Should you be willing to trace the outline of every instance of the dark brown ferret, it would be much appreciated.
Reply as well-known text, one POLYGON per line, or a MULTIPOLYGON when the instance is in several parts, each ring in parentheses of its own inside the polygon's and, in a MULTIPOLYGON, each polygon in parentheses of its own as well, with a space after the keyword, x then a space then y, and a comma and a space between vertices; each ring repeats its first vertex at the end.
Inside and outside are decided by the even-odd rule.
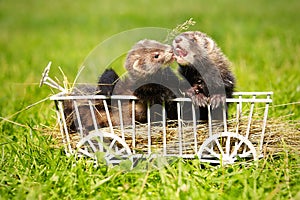
MULTIPOLYGON (((176 60, 179 65, 179 71, 190 84, 192 86, 185 92, 192 100, 194 104, 204 108, 200 110, 200 119, 207 119, 207 109, 206 107, 209 103, 213 109, 221 108, 221 104, 225 104, 226 98, 232 97, 235 84, 235 78, 230 69, 230 64, 228 60, 214 41, 204 33, 197 31, 188 31, 177 36, 172 43, 176 60)), ((218 115, 214 118, 220 118, 218 115)))
POLYGON ((85 86, 80 86, 73 89, 72 93, 69 94, 70 100, 63 100, 63 104, 64 116, 69 133, 81 131, 86 135, 89 130, 93 130, 100 127, 109 126, 106 118, 106 114, 102 100, 89 99, 85 96, 93 96, 99 94, 98 88, 92 85, 83 85, 85 86), (95 116, 97 123, 95 124, 92 118, 93 114, 95 116), (84 97, 85 98, 81 98, 81 96, 84 97), (76 97, 80 96, 80 98, 76 97))
MULTIPOLYGON (((150 121, 160 121, 162 116, 162 105, 165 101, 166 115, 168 119, 176 119, 177 115, 176 104, 168 100, 176 97, 179 93, 179 82, 178 78, 168 66, 174 59, 172 47, 153 40, 141 40, 134 45, 127 55, 125 66, 127 73, 121 78, 115 73, 113 69, 106 69, 99 79, 97 90, 97 94, 108 95, 133 95, 139 99, 135 101, 134 108, 132 110, 133 100, 122 100, 122 115, 124 125, 132 123, 132 111, 136 112, 134 117, 136 122, 143 123, 147 122, 147 105, 151 106, 150 121)), ((89 131, 95 129, 95 124, 92 118, 93 114, 96 118, 96 124, 98 127, 105 127, 109 125, 108 121, 108 117, 111 119, 112 125, 120 125, 119 109, 118 100, 106 100, 108 105, 109 117, 101 100, 95 101, 94 109, 91 111, 87 101, 83 101, 79 108, 81 125, 82 129, 89 131)), ((80 128, 77 116, 72 105, 71 106, 69 101, 68 112, 71 120, 72 130, 77 130, 80 128)))
MULTIPOLYGON (((173 99, 179 94, 178 85, 178 78, 168 66, 174 60, 172 48, 170 45, 163 44, 157 41, 144 39, 136 43, 128 53, 125 65, 127 71, 127 75, 117 83, 113 93, 120 95, 133 95, 137 97, 135 112, 135 120, 142 123, 147 122, 147 104, 152 107, 150 116, 152 121, 156 121, 161 120, 162 112, 160 108, 164 100, 166 103, 166 111, 168 119, 174 119, 176 116, 176 107, 173 102, 168 101, 169 99, 173 99), (155 105, 158 110, 154 109, 155 105)), ((127 119, 131 119, 132 112, 131 103, 130 101, 125 108, 124 113, 127 109, 127 119)))
MULTIPOLYGON (((110 99, 105 100, 107 105, 106 108, 108 112, 105 110, 104 101, 99 99, 93 99, 81 98, 76 100, 72 99, 63 101, 63 106, 66 123, 69 132, 76 132, 82 130, 86 135, 88 131, 101 127, 105 127, 109 126, 108 117, 110 109, 110 99), (96 118, 93 121, 93 115, 96 118)), ((78 86, 74 88, 71 94, 69 94, 70 97, 75 96, 87 96, 102 95, 109 96, 113 92, 114 84, 118 79, 118 75, 114 71, 110 69, 106 69, 104 72, 105 76, 99 77, 98 86, 89 85, 87 84, 78 86)))

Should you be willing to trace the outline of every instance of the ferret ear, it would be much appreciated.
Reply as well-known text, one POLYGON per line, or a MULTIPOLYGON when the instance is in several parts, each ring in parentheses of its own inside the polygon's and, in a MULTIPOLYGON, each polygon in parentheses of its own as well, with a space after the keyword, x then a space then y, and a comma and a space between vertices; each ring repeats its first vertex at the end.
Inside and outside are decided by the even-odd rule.
POLYGON ((133 64, 133 69, 137 71, 141 71, 140 70, 139 66, 138 68, 139 62, 138 58, 133 64))
POLYGON ((207 42, 207 47, 208 53, 209 53, 213 50, 215 46, 215 42, 211 39, 208 37, 205 38, 207 42))

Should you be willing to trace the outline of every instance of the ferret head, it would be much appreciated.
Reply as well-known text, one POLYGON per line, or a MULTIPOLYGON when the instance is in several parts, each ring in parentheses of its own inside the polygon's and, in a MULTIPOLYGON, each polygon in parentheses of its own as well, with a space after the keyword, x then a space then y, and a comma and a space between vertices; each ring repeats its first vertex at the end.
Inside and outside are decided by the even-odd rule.
POLYGON ((185 32, 179 35, 173 40, 173 44, 172 45, 173 47, 176 60, 180 65, 187 65, 191 64, 195 62, 195 59, 201 59, 206 58, 211 51, 215 48, 215 42, 211 39, 205 34, 197 31, 193 32, 194 31, 188 31, 190 32, 185 32))
POLYGON ((132 49, 128 53, 125 66, 131 78, 138 79, 144 78, 155 73, 164 66, 171 63, 174 59, 173 51, 170 45, 163 44, 158 42, 154 40, 143 40, 135 44, 132 49))

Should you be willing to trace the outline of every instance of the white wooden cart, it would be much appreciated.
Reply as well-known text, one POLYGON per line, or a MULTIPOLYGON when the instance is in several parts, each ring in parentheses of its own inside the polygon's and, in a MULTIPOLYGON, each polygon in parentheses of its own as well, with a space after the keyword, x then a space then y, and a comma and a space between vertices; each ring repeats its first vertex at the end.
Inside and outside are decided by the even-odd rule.
MULTIPOLYGON (((188 98, 177 98, 173 100, 177 105, 177 110, 178 118, 176 121, 176 127, 168 128, 166 117, 166 112, 163 105, 161 110, 162 120, 160 123, 152 123, 150 117, 150 105, 147 109, 148 117, 148 122, 142 125, 136 123, 134 109, 135 103, 138 99, 133 96, 113 96, 109 97, 101 95, 70 96, 60 93, 49 98, 55 102, 57 112, 57 116, 63 143, 67 154, 77 154, 87 156, 97 160, 97 152, 104 152, 104 158, 108 164, 116 164, 123 160, 130 160, 133 162, 142 157, 173 156, 185 158, 195 158, 196 156, 203 162, 229 164, 233 163, 240 158, 245 158, 255 160, 262 156, 264 140, 264 136, 266 129, 269 105, 272 101, 271 96, 273 92, 235 92, 234 98, 226 99, 227 103, 235 104, 230 107, 235 107, 234 118, 230 112, 231 119, 226 120, 226 111, 224 107, 223 114, 225 120, 216 122, 209 117, 208 121, 200 123, 196 120, 196 107, 192 104, 191 112, 192 120, 188 121, 182 120, 182 104, 192 101, 188 98), (74 107, 74 117, 79 131, 70 134, 64 110, 64 101, 71 101, 74 107), (97 101, 102 101, 104 106, 106 116, 109 126, 107 127, 99 127, 96 115, 98 111, 93 103, 97 101), (123 124, 122 107, 123 102, 130 100, 132 103, 132 121, 130 125, 123 124), (111 115, 107 100, 115 100, 118 106, 120 123, 118 126, 113 126, 111 119, 111 115), (84 131, 83 116, 80 112, 80 108, 84 101, 84 106, 88 106, 90 114, 93 125, 88 131, 84 131), (72 136, 75 134, 79 135, 79 140, 76 145, 72 145, 72 136), (256 132, 255 137, 251 137, 251 130, 255 120, 256 132), (174 134, 174 129, 177 136, 170 138, 167 134, 174 134), (138 148, 140 142, 143 147, 138 148), (258 122, 260 127, 256 127, 258 122)), ((210 117, 210 106, 208 106, 209 115, 210 117)))
POLYGON ((51 63, 45 69, 41 82, 41 85, 45 84, 63 91, 49 98, 55 102, 58 122, 60 129, 61 136, 65 151, 67 155, 76 155, 90 157, 96 162, 99 158, 104 159, 109 164, 117 164, 124 160, 129 160, 133 163, 142 158, 166 157, 199 158, 201 162, 206 162, 220 164, 231 164, 240 159, 245 159, 256 160, 263 156, 264 136, 266 131, 269 106, 272 101, 272 92, 236 92, 233 94, 234 98, 229 98, 225 101, 231 104, 227 117, 225 106, 222 109, 223 121, 218 121, 212 120, 210 106, 208 106, 208 121, 200 123, 197 119, 197 107, 192 104, 190 98, 179 98, 173 99, 177 106, 177 118, 171 127, 166 118, 166 113, 165 106, 162 104, 160 116, 162 120, 159 122, 153 122, 150 115, 152 107, 148 106, 147 111, 147 123, 143 124, 137 123, 135 119, 135 102, 139 100, 134 96, 121 96, 117 95, 108 97, 101 95, 70 95, 61 87, 48 77, 51 63), (64 106, 66 101, 71 104, 73 109, 72 116, 73 122, 77 127, 76 131, 71 133, 64 106), (123 121, 128 121, 128 116, 124 116, 122 111, 124 103, 130 101, 132 106, 131 110, 130 123, 124 124, 123 121), (118 118, 119 123, 117 126, 112 123, 110 104, 113 100, 118 112, 113 115, 118 118), (183 107, 184 104, 190 104, 189 121, 182 118, 184 112, 183 107), (98 122, 99 116, 107 118, 107 127, 101 127, 98 122), (101 102, 103 106, 102 112, 100 114, 95 102, 101 102), (87 129, 85 123, 88 115, 91 126, 87 129))

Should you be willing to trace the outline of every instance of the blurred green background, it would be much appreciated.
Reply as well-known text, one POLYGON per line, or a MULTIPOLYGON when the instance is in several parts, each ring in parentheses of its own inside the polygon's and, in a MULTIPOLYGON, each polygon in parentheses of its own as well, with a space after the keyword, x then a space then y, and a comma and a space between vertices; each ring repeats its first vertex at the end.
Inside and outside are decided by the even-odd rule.
MULTIPOLYGON (((52 61, 51 77, 57 76, 61 80, 60 73, 57 66, 61 66, 71 83, 74 79, 81 64, 92 49, 101 42, 115 34, 135 28, 152 27, 159 27, 171 29, 191 18, 198 23, 189 29, 204 31, 213 38, 223 50, 233 64, 233 70, 237 77, 237 91, 274 91, 274 105, 278 105, 300 101, 300 69, 299 65, 300 43, 300 32, 299 19, 300 1, 268 0, 261 1, 217 0, 212 2, 187 0, 161 1, 156 0, 128 1, 105 0, 75 1, 68 0, 56 1, 46 1, 30 0, 26 1, 14 0, 7 1, 0 0, 0 47, 1 51, 0 60, 1 71, 0 76, 1 88, 0 114, 5 117, 51 94, 48 88, 38 88, 38 83, 42 72, 48 61, 52 61)), ((299 104, 286 106, 280 106, 275 111, 278 115, 295 114, 294 118, 299 118, 299 104)), ((48 108, 48 104, 42 108, 44 114, 48 108)))
MULTIPOLYGON (((110 168, 105 172, 88 166, 84 163, 76 163, 70 159, 59 149, 52 146, 54 140, 44 134, 55 126, 56 119, 53 102, 49 100, 37 103, 55 93, 46 86, 41 88, 38 87, 42 72, 49 61, 53 61, 50 77, 64 80, 58 67, 60 66, 71 83, 86 57, 98 44, 116 34, 136 28, 157 27, 172 29, 192 17, 197 23, 189 30, 198 30, 206 33, 213 38, 222 49, 232 63, 232 69, 237 78, 237 91, 274 91, 273 102, 270 112, 270 117, 287 116, 292 119, 300 120, 300 25, 300 0, 216 0, 212 1, 198 0, 164 0, 100 0, 77 1, 71 0, 50 1, 34 0, 0 0, 0 145, 1 149, 0 170, 0 199, 50 199, 70 199, 77 197, 83 199, 94 196, 136 198, 139 191, 141 197, 166 194, 165 199, 181 194, 181 180, 187 181, 185 197, 192 198, 202 195, 208 199, 220 198, 229 199, 236 197, 240 199, 259 198, 290 198, 298 193, 299 158, 298 154, 284 154, 284 159, 261 160, 260 168, 235 167, 231 168, 216 168, 198 169, 200 164, 183 165, 179 162, 164 172, 119 174, 118 168, 110 168), (107 182, 105 189, 101 188, 101 184, 107 182)), ((107 48, 108 56, 111 49, 107 48)))

